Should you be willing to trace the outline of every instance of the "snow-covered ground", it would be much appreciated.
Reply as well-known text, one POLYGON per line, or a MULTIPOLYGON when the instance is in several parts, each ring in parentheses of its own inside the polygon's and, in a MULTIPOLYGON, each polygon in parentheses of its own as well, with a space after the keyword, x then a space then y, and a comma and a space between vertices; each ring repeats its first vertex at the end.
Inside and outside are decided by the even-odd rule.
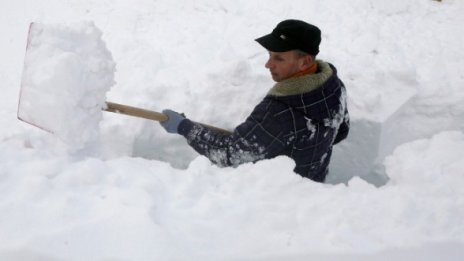
MULTIPOLYGON (((240 0, 168 1, 18 0, 0 3, 0 84, 0 260, 462 260, 464 256, 464 78, 463 72, 464 2, 457 0, 377 0, 338 1, 334 0, 254 1, 240 0), (268 54, 253 40, 271 31, 278 22, 288 18, 297 18, 316 24, 323 30, 320 58, 334 63, 347 87, 352 124, 350 137, 335 149, 327 184, 315 183, 292 173, 293 161, 283 157, 233 168, 218 168, 189 148, 182 137, 168 134, 155 122, 105 112, 95 118, 101 124, 91 135, 92 143, 66 143, 58 137, 18 120, 17 112, 29 22, 66 26, 62 36, 73 57, 58 58, 50 51, 39 56, 54 66, 34 68, 43 77, 50 76, 49 96, 61 110, 49 113, 62 116, 56 126, 72 126, 70 134, 80 141, 88 127, 67 112, 63 99, 74 103, 71 91, 83 83, 102 89, 116 82, 106 96, 106 100, 159 111, 165 108, 181 111, 194 120, 230 129, 242 121, 273 84, 264 66, 268 54), (93 48, 79 42, 79 35, 65 33, 82 27, 101 44, 93 48), (94 52, 104 53, 105 47, 111 54, 100 56, 106 66, 92 67, 94 52), (117 67, 113 77, 112 60, 117 67)), ((94 94, 91 90, 83 95, 90 100, 94 94)), ((44 112, 36 111, 40 117, 47 118, 44 112)))

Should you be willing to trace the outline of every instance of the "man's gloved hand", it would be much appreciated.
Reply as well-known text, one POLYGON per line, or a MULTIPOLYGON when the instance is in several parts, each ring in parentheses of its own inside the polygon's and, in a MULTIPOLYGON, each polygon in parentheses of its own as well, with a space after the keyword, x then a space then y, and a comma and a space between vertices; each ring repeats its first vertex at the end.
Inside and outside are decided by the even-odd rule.
POLYGON ((180 114, 174 111, 169 109, 166 109, 161 112, 167 116, 168 116, 168 120, 159 123, 161 124, 161 125, 167 132, 172 133, 178 133, 178 127, 181 122, 186 119, 185 115, 184 114, 180 114))

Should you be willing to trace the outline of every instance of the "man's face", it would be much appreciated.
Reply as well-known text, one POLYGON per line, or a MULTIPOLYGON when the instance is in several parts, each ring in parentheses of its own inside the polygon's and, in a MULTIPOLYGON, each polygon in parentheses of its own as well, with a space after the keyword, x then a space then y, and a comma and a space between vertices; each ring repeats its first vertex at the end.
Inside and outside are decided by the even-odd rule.
POLYGON ((274 81, 279 82, 287 79, 299 72, 305 70, 304 61, 304 57, 299 56, 296 52, 292 51, 282 52, 275 52, 269 51, 269 58, 265 65, 265 67, 269 69, 271 73, 272 77, 274 81))

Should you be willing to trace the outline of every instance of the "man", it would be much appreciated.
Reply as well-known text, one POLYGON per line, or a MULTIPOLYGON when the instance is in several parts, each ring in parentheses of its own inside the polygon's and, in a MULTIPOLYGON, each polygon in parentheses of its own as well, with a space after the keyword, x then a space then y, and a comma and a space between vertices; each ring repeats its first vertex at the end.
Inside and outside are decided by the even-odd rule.
POLYGON ((321 32, 316 26, 297 20, 284 20, 271 33, 255 40, 269 51, 269 59, 265 65, 276 83, 261 102, 256 106, 250 116, 231 133, 222 133, 193 122, 176 112, 169 110, 162 111, 170 118, 160 124, 169 132, 181 134, 197 152, 209 158, 212 162, 221 166, 236 166, 243 163, 272 158, 283 154, 293 159, 296 164, 294 172, 318 182, 323 182, 327 174, 333 146, 347 137, 349 126, 349 119, 346 103, 345 86, 337 76, 335 67, 328 63, 314 59, 318 53, 321 40, 321 32))

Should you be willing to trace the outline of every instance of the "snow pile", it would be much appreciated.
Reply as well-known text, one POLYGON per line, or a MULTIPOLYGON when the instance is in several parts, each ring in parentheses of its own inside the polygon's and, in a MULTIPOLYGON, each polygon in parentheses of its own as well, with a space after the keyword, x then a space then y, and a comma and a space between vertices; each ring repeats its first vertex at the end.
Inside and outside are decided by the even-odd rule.
POLYGON ((382 164, 385 157, 392 153, 397 146, 416 139, 430 138, 437 133, 449 130, 464 130, 464 108, 462 87, 464 83, 461 70, 463 59, 461 47, 464 42, 462 34, 462 26, 464 19, 460 14, 464 8, 464 3, 459 1, 413 1, 384 1, 367 1, 347 2, 336 6, 343 10, 359 10, 348 19, 343 19, 344 26, 330 26, 328 34, 333 35, 325 43, 331 47, 328 54, 343 65, 342 76, 346 84, 350 100, 349 106, 352 118, 352 130, 348 143, 335 149, 331 180, 335 183, 341 181, 346 182, 355 175, 380 186, 387 181, 382 164), (346 48, 339 48, 340 42, 334 41, 333 37, 348 43, 346 48), (343 155, 364 155, 354 160, 348 159, 343 155), (353 171, 348 175, 345 169, 353 171))
MULTIPOLYGON (((460 190, 464 193, 461 187, 463 183, 464 175, 464 133, 456 131, 454 132, 445 132, 438 134, 427 140, 419 140, 399 146, 391 156, 387 157, 385 163, 387 172, 392 184, 400 184, 415 187, 433 186, 443 190, 443 184, 447 184, 447 190, 443 191, 453 190, 457 192, 460 190)), ((428 189, 426 193, 432 193, 428 189)))
MULTIPOLYGON (((1 239, 1 251, 26 251, 73 260, 117 258, 123 260, 156 259, 163 260, 285 260, 293 256, 302 256, 298 260, 305 260, 314 253, 353 254, 370 254, 386 250, 396 253, 427 245, 431 248, 439 247, 441 243, 454 242, 458 244, 464 242, 464 200, 462 167, 464 158, 456 149, 464 145, 464 133, 454 132, 440 134, 431 139, 404 144, 388 159, 387 172, 393 180, 379 189, 359 178, 352 179, 347 186, 321 184, 287 173, 288 166, 294 164, 287 158, 281 157, 235 168, 219 169, 203 157, 196 158, 186 170, 173 169, 166 163, 135 158, 121 158, 110 160, 90 158, 77 161, 67 156, 48 155, 26 148, 12 141, 2 143, 0 151, 6 174, 0 187, 1 239)), ((444 260, 460 260, 452 253, 441 253, 444 260)))
MULTIPOLYGON (((5 40, 0 43, 0 81, 3 85, 0 107, 0 258, 7 260, 427 260, 462 260, 464 255, 464 156, 463 57, 464 1, 398 0, 361 1, 315 0, 276 1, 220 0, 190 1, 114 0, 111 5, 104 1, 42 1, 20 0, 0 6, 0 28, 5 40), (103 83, 92 90, 110 86, 114 79, 118 82, 107 95, 111 101, 156 110, 169 108, 183 112, 194 120, 228 128, 240 123, 273 84, 264 65, 268 53, 252 40, 271 31, 275 24, 286 18, 298 18, 317 24, 323 31, 320 58, 333 63, 347 86, 348 104, 353 121, 349 138, 335 147, 328 184, 318 184, 291 173, 295 163, 284 157, 233 168, 218 168, 189 148, 182 137, 168 134, 155 122, 104 112, 94 155, 83 152, 77 155, 53 149, 57 137, 15 119, 20 82, 29 21, 59 24, 65 21, 93 20, 104 33, 87 24, 66 25, 56 36, 41 38, 40 47, 59 37, 73 50, 64 55, 64 47, 56 51, 62 61, 49 50, 47 58, 32 60, 31 64, 46 62, 43 68, 35 68, 39 80, 42 75, 57 83, 48 91, 58 95, 65 81, 79 91, 86 81, 103 83), (84 32, 89 32, 93 42, 106 43, 119 69, 116 74, 110 56, 101 54, 102 67, 95 66, 90 57, 105 49, 100 43, 90 47, 84 32), (90 77, 92 68, 98 68, 98 79, 90 77), (80 48, 88 51, 77 55, 80 48)), ((77 93, 74 98, 99 99, 106 90, 96 93, 77 93)), ((58 121, 83 128, 85 124, 73 118, 58 121)), ((53 114, 65 113, 66 106, 53 99, 58 109, 53 114)), ((99 101, 83 102, 93 112, 99 101)), ((83 139, 75 126, 76 138, 83 139)))
POLYGON ((114 83, 115 64, 110 53, 101 38, 102 32, 91 22, 77 24, 63 25, 50 25, 34 23, 31 24, 23 74, 18 112, 18 117, 23 120, 53 133, 74 147, 80 148, 91 142, 95 142, 98 132, 99 123, 102 118, 102 109, 105 105, 106 93, 114 83))

